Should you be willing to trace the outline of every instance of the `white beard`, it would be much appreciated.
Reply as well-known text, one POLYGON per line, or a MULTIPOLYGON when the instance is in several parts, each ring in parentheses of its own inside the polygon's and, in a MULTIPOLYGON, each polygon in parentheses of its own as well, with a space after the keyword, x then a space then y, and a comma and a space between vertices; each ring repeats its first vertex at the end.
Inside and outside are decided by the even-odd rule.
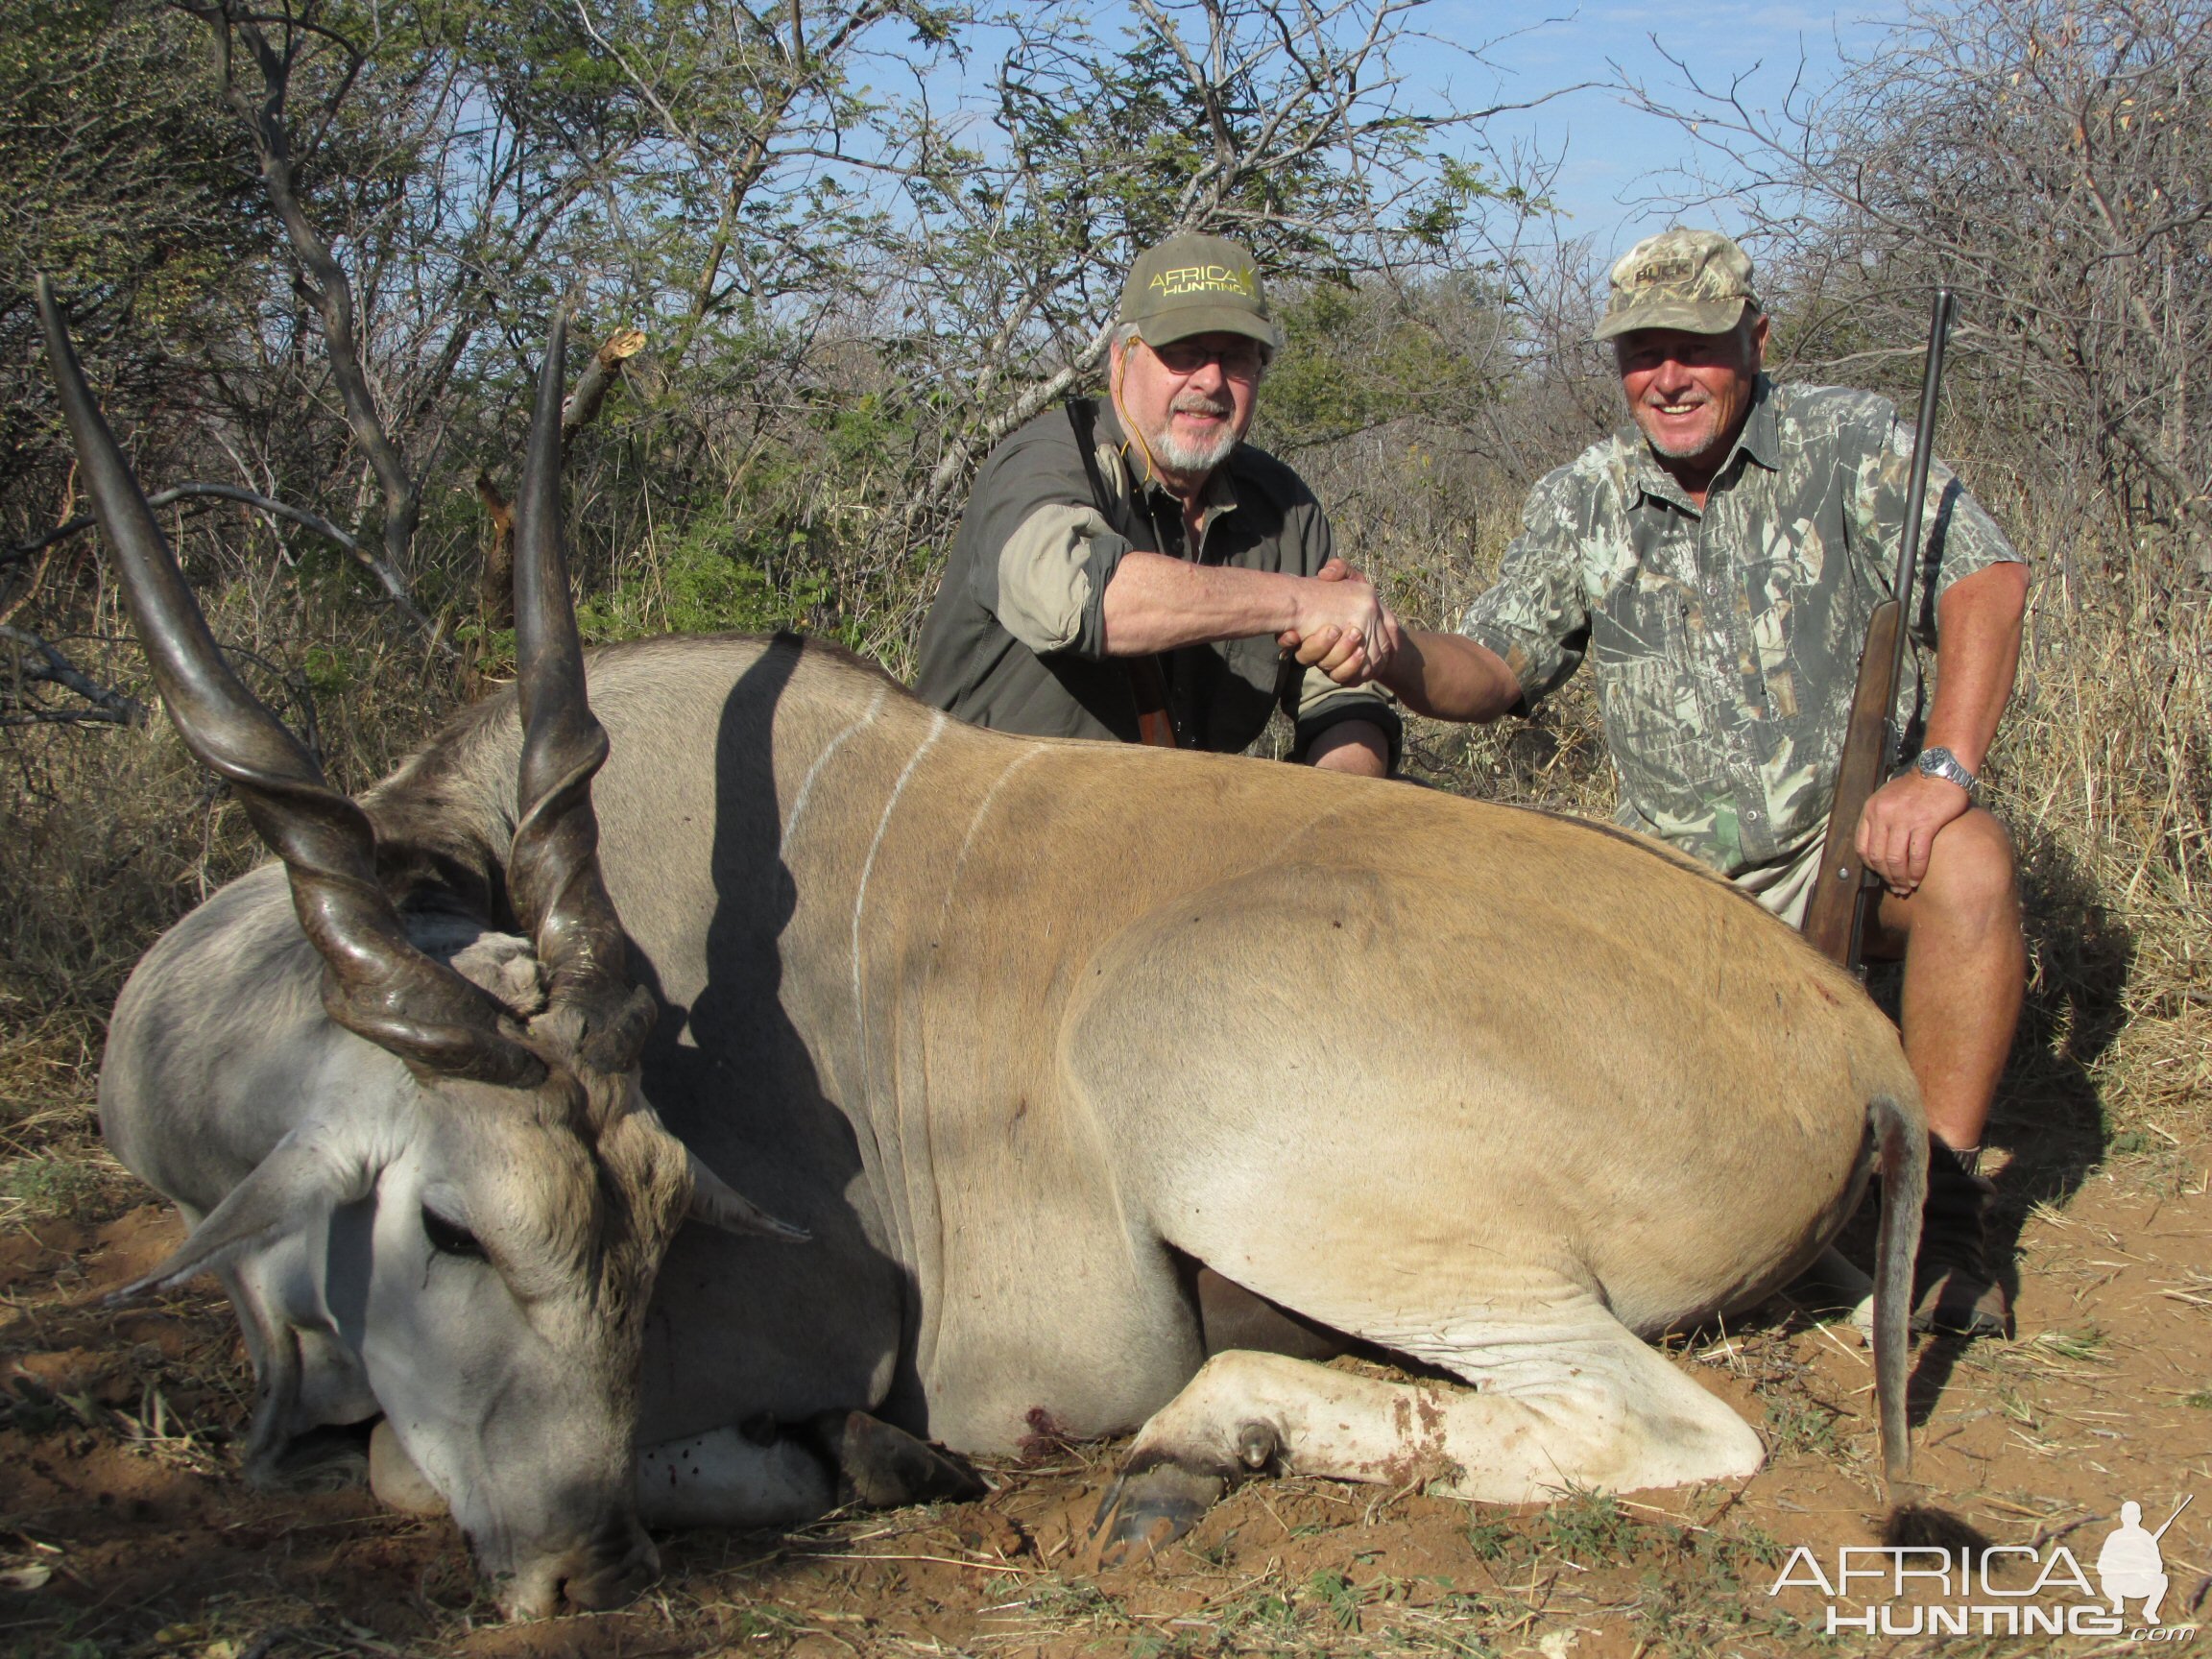
MULTIPOLYGON (((1157 461, 1174 471, 1188 476, 1198 477, 1210 472, 1227 459, 1239 441, 1233 424, 1227 425, 1213 440, 1202 443, 1190 443, 1178 436, 1172 427, 1172 411, 1168 422, 1163 430, 1145 436, 1157 461)), ((1217 407, 1194 398, 1190 411, 1220 412, 1217 407)))

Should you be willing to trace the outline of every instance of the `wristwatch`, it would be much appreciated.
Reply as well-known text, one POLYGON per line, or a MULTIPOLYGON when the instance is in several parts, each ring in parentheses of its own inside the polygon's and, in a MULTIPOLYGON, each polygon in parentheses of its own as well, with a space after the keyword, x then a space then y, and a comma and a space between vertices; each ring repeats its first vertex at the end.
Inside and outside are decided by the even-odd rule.
POLYGON ((1960 763, 1950 749, 1935 745, 1921 751, 1915 761, 1915 769, 1922 775, 1940 779, 1959 786, 1971 798, 1977 785, 1977 777, 1960 763))

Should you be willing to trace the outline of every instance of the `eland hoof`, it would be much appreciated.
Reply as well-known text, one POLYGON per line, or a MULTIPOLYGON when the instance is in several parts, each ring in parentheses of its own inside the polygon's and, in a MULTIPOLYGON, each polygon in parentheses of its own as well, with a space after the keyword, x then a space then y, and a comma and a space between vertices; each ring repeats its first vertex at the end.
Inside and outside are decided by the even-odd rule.
POLYGON ((817 1431, 830 1446, 840 1476, 840 1500, 884 1508, 945 1500, 964 1502, 983 1498, 989 1489, 974 1469, 964 1460, 862 1411, 825 1412, 817 1421, 817 1431))
POLYGON ((1102 1569, 1139 1564, 1188 1532, 1223 1495, 1230 1484, 1225 1475, 1193 1470, 1164 1462, 1140 1471, 1123 1473, 1109 1488, 1092 1524, 1092 1537, 1098 1539, 1097 1565, 1102 1569))

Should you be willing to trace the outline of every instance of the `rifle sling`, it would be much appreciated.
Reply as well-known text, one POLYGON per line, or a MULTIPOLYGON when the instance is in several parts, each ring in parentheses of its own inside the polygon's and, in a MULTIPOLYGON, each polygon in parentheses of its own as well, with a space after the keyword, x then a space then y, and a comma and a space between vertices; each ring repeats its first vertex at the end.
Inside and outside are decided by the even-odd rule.
MULTIPOLYGON (((1139 740, 1145 745, 1168 748, 1179 747, 1163 662, 1157 654, 1121 659, 1137 712, 1139 740)), ((1101 517, 1112 522, 1111 503, 1095 457, 1096 404, 1093 399, 1074 397, 1068 399, 1066 407, 1094 503, 1101 517)))

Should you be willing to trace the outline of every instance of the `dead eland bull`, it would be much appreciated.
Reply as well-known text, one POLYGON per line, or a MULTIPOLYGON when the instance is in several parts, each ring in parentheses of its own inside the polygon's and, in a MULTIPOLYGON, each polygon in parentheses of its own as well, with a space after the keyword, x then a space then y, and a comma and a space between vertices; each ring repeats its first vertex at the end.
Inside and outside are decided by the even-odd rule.
POLYGON ((798 1523, 836 1501, 840 1470, 878 1496, 928 1488, 925 1434, 962 1452, 1009 1454, 1034 1433, 1139 1434, 1103 1515, 1110 1549, 1172 1537, 1234 1480, 1260 1470, 1407 1481, 1488 1502, 1744 1477, 1763 1460, 1755 1432, 1642 1338, 1759 1300, 1810 1262, 1845 1218, 1877 1147, 1886 1170, 1876 1363, 1888 1470, 1905 1472, 1904 1322, 1925 1151, 1916 1092, 1893 1031, 1853 983, 1723 883, 1632 837, 1572 820, 1239 758, 1006 736, 953 724, 854 657, 790 640, 664 638, 593 656, 588 708, 558 530, 559 327, 538 393, 516 561, 519 690, 474 706, 358 805, 340 795, 226 667, 41 300, 87 483, 171 714, 197 756, 230 781, 280 862, 230 883, 153 948, 117 1002, 100 1092, 109 1143, 194 1224, 187 1242, 141 1286, 217 1271, 243 1321, 260 1385, 249 1466, 276 1477, 322 1431, 375 1418, 379 1490, 427 1479, 517 1615, 616 1600, 654 1571, 647 1525, 798 1523), (1199 1263, 1282 1307, 1477 1384, 1375 1381, 1266 1352, 1209 1352, 1192 1283, 1199 1263))

